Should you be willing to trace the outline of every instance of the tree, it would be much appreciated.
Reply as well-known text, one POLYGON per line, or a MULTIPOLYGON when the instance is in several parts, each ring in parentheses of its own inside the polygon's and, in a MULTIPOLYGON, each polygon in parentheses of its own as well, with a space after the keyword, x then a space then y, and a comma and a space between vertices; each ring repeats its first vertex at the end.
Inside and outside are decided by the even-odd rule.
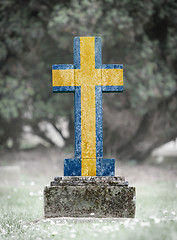
POLYGON ((56 127, 57 116, 64 116, 69 119, 71 128, 73 132, 73 100, 71 94, 52 94, 50 81, 51 65, 57 63, 72 63, 73 48, 72 44, 74 36, 101 36, 103 40, 103 63, 124 63, 124 74, 125 92, 121 94, 105 94, 103 98, 104 102, 104 145, 105 153, 110 153, 118 155, 120 159, 136 159, 141 160, 148 156, 152 149, 172 139, 177 137, 177 72, 176 68, 177 50, 176 24, 177 18, 177 5, 174 0, 168 1, 164 0, 140 1, 133 2, 129 0, 121 1, 108 0, 58 1, 41 0, 37 1, 31 0, 26 1, 14 0, 0 3, 0 61, 1 65, 0 84, 0 95, 1 99, 0 106, 0 139, 1 145, 5 145, 9 136, 14 139, 14 146, 18 146, 19 138, 25 124, 32 126, 33 130, 44 137, 39 128, 39 121, 46 120, 50 122, 56 127))

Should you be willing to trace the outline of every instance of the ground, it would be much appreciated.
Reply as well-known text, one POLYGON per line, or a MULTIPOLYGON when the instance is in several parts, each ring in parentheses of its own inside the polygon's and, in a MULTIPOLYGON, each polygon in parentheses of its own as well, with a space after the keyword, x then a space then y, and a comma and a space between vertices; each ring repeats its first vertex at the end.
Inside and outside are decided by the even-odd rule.
POLYGON ((60 239, 64 240, 75 239, 143 239, 154 239, 156 240, 171 239, 177 240, 177 206, 176 202, 177 196, 177 163, 173 161, 173 163, 169 162, 161 164, 157 164, 146 162, 140 165, 133 161, 126 163, 117 162, 116 171, 116 175, 123 175, 131 186, 135 186, 137 191, 136 196, 136 219, 96 219, 92 218, 82 219, 43 219, 43 188, 56 176, 61 176, 63 172, 63 158, 72 157, 70 153, 64 152, 55 148, 51 149, 39 148, 31 151, 13 152, 0 152, 0 159, 0 239, 60 239))

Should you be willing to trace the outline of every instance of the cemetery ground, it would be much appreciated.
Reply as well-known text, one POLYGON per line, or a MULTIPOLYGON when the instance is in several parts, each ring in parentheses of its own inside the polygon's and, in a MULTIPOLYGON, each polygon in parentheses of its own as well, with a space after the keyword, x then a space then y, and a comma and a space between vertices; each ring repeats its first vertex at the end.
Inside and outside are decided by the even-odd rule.
POLYGON ((1 152, 0 163, 0 239, 59 239, 64 240, 73 239, 110 239, 153 239, 157 240, 172 239, 177 240, 177 161, 173 159, 156 164, 152 161, 146 162, 142 164, 138 164, 134 161, 124 162, 117 161, 116 175, 123 175, 128 180, 130 185, 136 187, 136 215, 135 219, 93 219, 94 213, 91 214, 91 218, 81 219, 71 219, 67 218, 57 219, 43 219, 43 188, 56 176, 61 176, 63 171, 63 159, 72 155, 55 148, 51 149, 39 148, 34 150, 17 152, 1 152))

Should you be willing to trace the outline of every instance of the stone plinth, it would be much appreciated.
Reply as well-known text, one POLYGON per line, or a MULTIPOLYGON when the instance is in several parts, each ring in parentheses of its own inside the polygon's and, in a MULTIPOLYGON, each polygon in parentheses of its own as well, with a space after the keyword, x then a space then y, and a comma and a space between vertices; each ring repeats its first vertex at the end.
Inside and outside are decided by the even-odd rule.
POLYGON ((44 213, 45 217, 49 218, 58 217, 97 217, 110 218, 108 217, 117 218, 133 218, 135 215, 135 187, 129 187, 127 181, 125 181, 124 177, 64 177, 57 177, 51 182, 50 186, 46 186, 44 190, 44 213))

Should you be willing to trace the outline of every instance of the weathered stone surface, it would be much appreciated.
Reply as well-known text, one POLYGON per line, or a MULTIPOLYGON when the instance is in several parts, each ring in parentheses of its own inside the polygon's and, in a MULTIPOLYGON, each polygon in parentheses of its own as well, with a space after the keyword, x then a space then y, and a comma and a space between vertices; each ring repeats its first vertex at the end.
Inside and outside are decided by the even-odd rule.
POLYGON ((46 186, 44 190, 44 211, 45 217, 106 217, 114 217, 133 218, 135 215, 135 187, 129 187, 128 184, 123 177, 62 177, 60 178, 55 178, 55 181, 51 182, 51 186, 46 186))
POLYGON ((100 185, 100 184, 105 186, 128 186, 128 182, 127 181, 126 182, 124 177, 111 176, 103 177, 85 177, 81 176, 73 177, 72 178, 68 176, 69 177, 65 176, 61 177, 55 177, 53 181, 49 184, 52 186, 81 186, 96 185, 100 185))

